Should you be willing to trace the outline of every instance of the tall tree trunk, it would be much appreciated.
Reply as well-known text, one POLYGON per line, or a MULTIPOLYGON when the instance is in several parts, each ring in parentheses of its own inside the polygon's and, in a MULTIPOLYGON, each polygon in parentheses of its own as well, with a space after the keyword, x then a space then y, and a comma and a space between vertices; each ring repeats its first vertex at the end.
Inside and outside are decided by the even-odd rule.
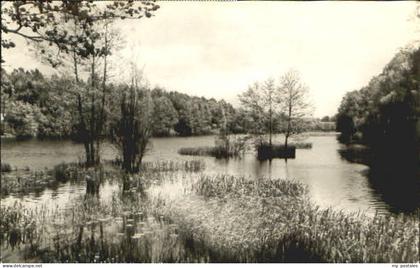
POLYGON ((287 128, 285 136, 285 155, 286 153, 285 161, 287 164, 288 143, 288 139, 290 135, 291 128, 291 124, 292 106, 291 101, 289 102, 288 117, 288 121, 287 128))
POLYGON ((270 97, 270 102, 269 117, 269 144, 271 150, 272 148, 272 108, 271 99, 270 97))
POLYGON ((287 151, 288 143, 288 139, 290 135, 291 127, 291 122, 292 110, 292 106, 290 101, 289 104, 288 114, 287 125, 287 129, 285 135, 285 148, 287 151))

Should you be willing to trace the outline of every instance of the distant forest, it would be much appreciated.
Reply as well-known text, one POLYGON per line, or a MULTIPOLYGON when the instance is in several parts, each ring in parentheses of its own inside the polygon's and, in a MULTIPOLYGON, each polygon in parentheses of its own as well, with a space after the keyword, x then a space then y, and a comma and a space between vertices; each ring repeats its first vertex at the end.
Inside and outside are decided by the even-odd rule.
MULTIPOLYGON (((71 138, 76 136, 77 130, 76 109, 72 94, 74 85, 73 78, 69 77, 54 75, 47 77, 38 70, 27 70, 20 68, 9 73, 1 69, 1 92, 2 98, 1 108, 2 122, 1 135, 14 135, 19 138, 28 138, 32 137, 45 138, 71 138)), ((154 136, 186 136, 216 134, 223 124, 226 124, 227 130, 230 134, 250 133, 256 123, 247 110, 240 108, 235 108, 225 101, 193 96, 156 87, 149 89, 153 104, 153 127, 152 132, 154 136)), ((332 131, 335 126, 329 117, 321 119, 306 119, 305 131, 332 131)), ((120 108, 119 103, 113 100, 118 99, 110 97, 106 106, 109 117, 120 108)), ((122 90, 125 85, 111 84, 107 87, 111 95, 118 96, 118 92, 122 90)))

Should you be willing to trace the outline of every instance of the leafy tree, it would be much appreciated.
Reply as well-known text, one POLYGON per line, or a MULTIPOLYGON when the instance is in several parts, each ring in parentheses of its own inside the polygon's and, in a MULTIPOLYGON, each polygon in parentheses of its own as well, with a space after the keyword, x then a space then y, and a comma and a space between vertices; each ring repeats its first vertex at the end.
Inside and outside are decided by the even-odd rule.
MULTIPOLYGON (((109 3, 99 3, 96 1, 89 1, 75 0, 73 1, 29 0, 24 1, 2 2, 1 6, 2 12, 1 24, 0 26, 2 34, 19 36, 31 42, 39 43, 46 42, 52 46, 56 46, 59 50, 65 52, 76 51, 74 48, 76 44, 80 44, 78 52, 89 49, 84 39, 80 39, 80 35, 76 35, 61 26, 65 23, 73 24, 76 28, 78 25, 91 26, 101 20, 114 19, 118 18, 122 19, 151 17, 153 12, 160 8, 152 1, 114 1, 109 3)), ((8 37, 4 37, 1 42, 1 46, 6 49, 15 47, 16 44, 8 37)), ((88 28, 84 28, 86 33, 91 33, 88 28)), ((42 53, 48 53, 48 51, 42 51, 42 53)))
POLYGON ((243 107, 247 110, 248 114, 253 120, 254 124, 252 128, 252 132, 260 134, 267 133, 268 131, 269 137, 269 146, 272 147, 272 137, 274 126, 274 120, 277 115, 278 117, 280 99, 278 94, 279 92, 275 86, 274 80, 268 79, 261 84, 257 82, 250 86, 243 94, 239 95, 239 98, 243 107))
POLYGON ((155 98, 154 101, 153 126, 153 134, 156 136, 165 136, 169 135, 174 126, 178 121, 178 114, 169 98, 163 95, 155 98))
POLYGON ((280 78, 279 97, 281 100, 281 105, 283 113, 286 117, 286 125, 284 130, 285 138, 285 143, 286 150, 288 145, 288 139, 293 133, 297 133, 302 131, 303 118, 310 116, 311 112, 310 109, 311 107, 308 100, 308 90, 307 86, 302 83, 299 73, 295 71, 288 71, 280 78))

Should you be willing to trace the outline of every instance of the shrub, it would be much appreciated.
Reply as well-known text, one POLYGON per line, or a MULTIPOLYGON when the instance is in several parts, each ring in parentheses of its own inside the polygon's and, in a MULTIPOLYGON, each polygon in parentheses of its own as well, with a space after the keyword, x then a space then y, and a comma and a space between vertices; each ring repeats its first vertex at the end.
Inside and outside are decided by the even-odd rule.
POLYGON ((178 150, 178 153, 182 155, 203 156, 211 156, 219 158, 239 157, 244 154, 247 148, 247 140, 250 138, 247 136, 243 137, 235 136, 220 136, 216 137, 215 146, 211 147, 210 146, 196 147, 185 147, 178 150))
POLYGON ((142 171, 149 172, 169 172, 180 171, 193 172, 197 172, 201 171, 205 169, 205 164, 203 161, 199 160, 190 160, 186 161, 182 161, 178 162, 174 161, 166 161, 150 162, 146 162, 142 163, 140 170, 142 171))
POLYGON ((65 182, 71 180, 75 180, 82 179, 86 173, 86 172, 80 164, 76 163, 62 163, 55 166, 54 165, 53 172, 54 176, 57 181, 65 182))
POLYGON ((1 163, 1 172, 11 172, 12 170, 12 168, 10 164, 6 163, 1 163))

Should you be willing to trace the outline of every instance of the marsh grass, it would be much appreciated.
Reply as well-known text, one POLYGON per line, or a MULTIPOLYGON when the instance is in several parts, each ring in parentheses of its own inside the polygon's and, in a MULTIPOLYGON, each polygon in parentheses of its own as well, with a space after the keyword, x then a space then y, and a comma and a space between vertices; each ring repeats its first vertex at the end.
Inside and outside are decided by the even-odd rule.
POLYGON ((50 172, 48 170, 32 171, 18 170, 3 174, 0 179, 1 181, 1 195, 7 195, 11 193, 25 193, 33 191, 38 191, 50 186, 54 186, 57 182, 50 172))
POLYGON ((260 160, 266 160, 276 158, 295 158, 296 151, 296 147, 292 146, 288 146, 287 149, 284 145, 272 144, 271 147, 268 143, 264 142, 256 145, 257 158, 260 160))
POLYGON ((295 141, 297 142, 293 142, 289 143, 289 145, 295 147, 297 149, 312 149, 312 143, 308 142, 301 142, 295 141))
POLYGON ((295 181, 264 178, 256 180, 250 178, 224 175, 211 176, 198 173, 182 171, 172 172, 159 172, 152 168, 153 172, 137 173, 131 180, 143 183, 147 191, 116 191, 110 199, 103 200, 95 196, 81 196, 67 203, 65 208, 49 210, 45 208, 30 210, 18 203, 9 207, 1 207, 1 237, 2 252, 9 250, 23 250, 25 258, 32 261, 53 262, 341 262, 400 262, 409 263, 418 261, 419 219, 413 216, 386 216, 380 215, 368 216, 361 213, 350 214, 330 209, 320 209, 308 199, 307 188, 304 184, 295 181))
POLYGON ((283 180, 278 180, 264 179, 256 180, 241 176, 219 175, 209 176, 211 175, 201 175, 192 185, 193 190, 198 194, 207 198, 230 196, 231 197, 238 197, 246 195, 254 195, 266 197, 296 196, 302 196, 307 193, 307 188, 301 183, 293 181, 283 180))
POLYGON ((231 152, 227 151, 224 147, 220 146, 212 146, 214 147, 208 146, 204 146, 202 147, 189 147, 179 148, 178 153, 182 155, 199 156, 210 156, 218 158, 223 158, 235 156, 231 152))
POLYGON ((155 197, 155 205, 162 214, 166 215, 183 227, 183 232, 192 233, 196 245, 204 245, 210 257, 210 261, 221 262, 337 262, 341 263, 352 262, 418 262, 419 220, 413 216, 392 216, 376 215, 372 217, 359 213, 350 214, 330 209, 320 209, 309 200, 305 192, 305 187, 297 182, 265 179, 260 182, 250 182, 246 179, 220 175, 213 177, 203 176, 185 180, 181 183, 172 181, 165 187, 154 188, 151 192, 155 197), (167 195, 166 190, 178 188, 181 195, 167 195), (191 182, 189 187, 187 181, 191 182))
POLYGON ((1 166, 1 170, 2 174, 4 172, 11 172, 12 170, 12 168, 10 164, 6 163, 3 163, 2 161, 1 166))
POLYGON ((146 172, 173 172, 177 171, 194 172, 199 172, 204 170, 205 168, 205 163, 201 160, 187 160, 185 161, 166 161, 148 162, 144 162, 141 167, 141 171, 146 172))

